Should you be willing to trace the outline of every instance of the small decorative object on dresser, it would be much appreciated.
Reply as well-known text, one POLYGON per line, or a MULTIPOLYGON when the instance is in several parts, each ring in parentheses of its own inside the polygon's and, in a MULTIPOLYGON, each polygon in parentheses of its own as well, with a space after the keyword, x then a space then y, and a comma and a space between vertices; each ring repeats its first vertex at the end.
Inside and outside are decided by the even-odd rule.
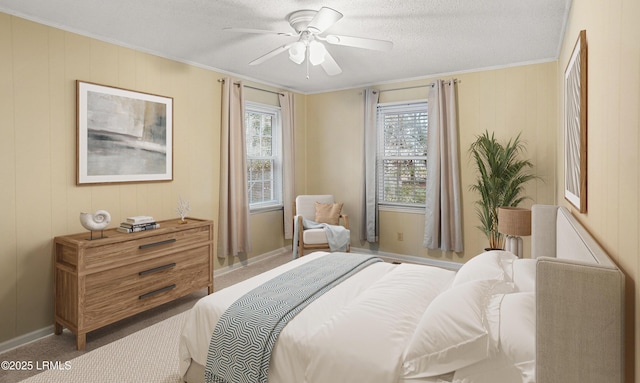
POLYGON ((160 224, 156 222, 152 216, 132 216, 126 218, 125 222, 122 222, 116 230, 122 233, 132 233, 142 231, 150 230, 159 228, 160 224))
POLYGON ((89 240, 105 238, 103 232, 104 229, 107 228, 111 221, 110 213, 105 210, 98 210, 93 214, 82 212, 80 214, 80 222, 83 227, 91 232, 89 240), (93 231, 98 231, 98 229, 101 233, 99 238, 93 238, 93 231))
POLYGON ((178 219, 161 221, 158 229, 125 234, 120 233, 115 229, 108 229, 103 241, 89 241, 84 233, 54 237, 54 321, 56 334, 61 334, 64 326, 77 335, 77 349, 84 349, 88 332, 207 287, 209 295, 213 292, 213 221, 190 218, 189 224, 180 224, 178 219))
POLYGON ((180 223, 186 223, 185 217, 190 211, 191 210, 189 201, 187 200, 183 200, 181 194, 179 197, 178 204, 176 210, 180 217, 180 223))

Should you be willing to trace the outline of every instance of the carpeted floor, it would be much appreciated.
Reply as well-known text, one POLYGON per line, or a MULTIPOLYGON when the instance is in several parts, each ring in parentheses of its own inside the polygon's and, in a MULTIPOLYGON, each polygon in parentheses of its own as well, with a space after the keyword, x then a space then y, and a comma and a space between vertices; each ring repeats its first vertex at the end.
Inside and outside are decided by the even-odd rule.
POLYGON ((104 383, 121 382, 138 382, 181 383, 181 377, 178 372, 178 346, 180 331, 186 312, 184 312, 94 350, 69 361, 54 359, 57 364, 47 365, 41 362, 39 366, 34 366, 45 370, 21 382, 25 383, 78 382, 104 383))
MULTIPOLYGON (((75 335, 66 330, 60 336, 52 335, 10 351, 0 354, 0 362, 11 361, 23 361, 27 369, 20 371, 0 370, 0 383, 16 383, 28 378, 24 383, 55 382, 159 382, 163 383, 180 382, 180 378, 177 373, 177 338, 181 324, 181 314, 190 309, 197 300, 206 295, 206 289, 94 331, 87 334, 87 345, 85 350, 79 352, 75 347, 75 335), (139 375, 129 375, 142 366, 149 366, 139 375), (169 336, 157 336, 153 334, 166 334, 169 336), (49 369, 56 366, 62 370, 49 369)), ((285 263, 291 259, 291 253, 284 253, 234 270, 226 274, 215 277, 214 286, 216 291, 285 263)))

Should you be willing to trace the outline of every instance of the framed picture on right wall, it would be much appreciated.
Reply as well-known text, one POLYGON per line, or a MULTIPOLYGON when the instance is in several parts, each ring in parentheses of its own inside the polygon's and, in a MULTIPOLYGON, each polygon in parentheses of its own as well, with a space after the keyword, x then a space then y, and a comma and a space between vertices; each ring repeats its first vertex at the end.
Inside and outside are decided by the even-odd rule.
POLYGON ((564 142, 565 198, 582 213, 587 212, 587 53, 586 30, 581 30, 564 74, 564 142))

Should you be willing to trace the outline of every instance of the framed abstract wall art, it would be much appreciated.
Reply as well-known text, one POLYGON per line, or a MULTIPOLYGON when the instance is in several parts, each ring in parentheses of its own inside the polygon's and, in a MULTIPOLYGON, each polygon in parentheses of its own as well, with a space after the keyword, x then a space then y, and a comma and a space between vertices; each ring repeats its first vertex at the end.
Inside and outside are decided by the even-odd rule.
POLYGON ((173 98, 90 83, 77 80, 76 84, 77 92, 77 185, 92 184, 169 181, 173 179, 173 98))
POLYGON ((565 198, 582 213, 587 212, 587 53, 586 30, 581 30, 564 74, 564 142, 565 198))

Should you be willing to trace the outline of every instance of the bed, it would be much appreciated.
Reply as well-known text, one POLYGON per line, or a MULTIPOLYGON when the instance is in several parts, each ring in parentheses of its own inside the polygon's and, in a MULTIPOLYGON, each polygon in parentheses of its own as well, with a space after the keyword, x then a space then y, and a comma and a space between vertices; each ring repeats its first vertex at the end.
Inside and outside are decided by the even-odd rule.
MULTIPOLYGON (((519 259, 510 253, 502 251, 485 252, 468 261, 457 272, 431 266, 375 262, 313 300, 283 328, 269 356, 268 383, 320 383, 325 382, 414 383, 615 382, 623 382, 623 311, 624 275, 573 216, 563 207, 537 205, 533 207, 532 259, 519 259)), ((309 266, 337 256, 347 257, 360 255, 316 252, 210 295, 200 300, 187 315, 180 338, 180 372, 186 382, 203 382, 211 339, 219 319, 236 300, 265 283, 305 265, 309 266)))

